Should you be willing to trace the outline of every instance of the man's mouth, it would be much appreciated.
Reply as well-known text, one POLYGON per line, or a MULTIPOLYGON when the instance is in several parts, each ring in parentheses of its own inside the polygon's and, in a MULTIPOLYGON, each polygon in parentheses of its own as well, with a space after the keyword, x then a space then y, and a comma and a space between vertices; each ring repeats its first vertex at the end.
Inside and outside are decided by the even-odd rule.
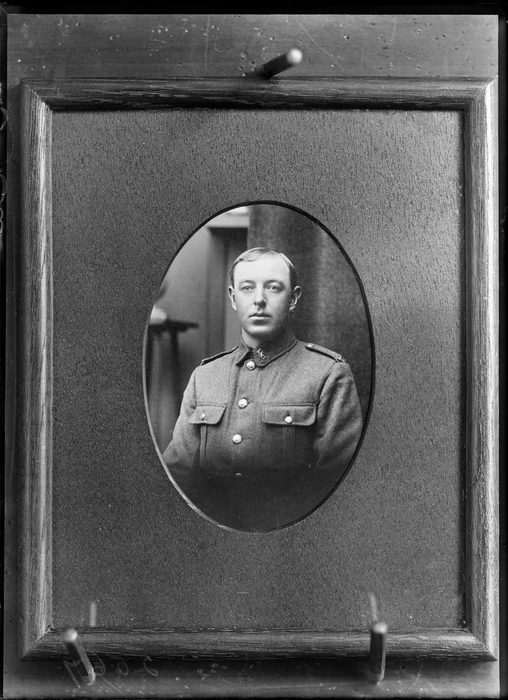
POLYGON ((254 314, 251 314, 250 318, 268 318, 269 316, 268 314, 258 313, 254 314))

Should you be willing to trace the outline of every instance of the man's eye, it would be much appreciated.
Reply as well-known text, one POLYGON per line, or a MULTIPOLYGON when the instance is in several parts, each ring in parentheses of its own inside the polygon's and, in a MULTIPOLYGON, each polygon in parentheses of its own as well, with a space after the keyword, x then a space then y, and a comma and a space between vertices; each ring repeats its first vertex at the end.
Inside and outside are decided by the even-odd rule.
POLYGON ((268 285, 267 289, 274 292, 279 292, 281 291, 281 287, 278 285, 268 285))
POLYGON ((242 292, 249 292, 253 290, 254 288, 253 286, 249 285, 243 285, 245 286, 241 286, 241 288, 240 288, 242 292))

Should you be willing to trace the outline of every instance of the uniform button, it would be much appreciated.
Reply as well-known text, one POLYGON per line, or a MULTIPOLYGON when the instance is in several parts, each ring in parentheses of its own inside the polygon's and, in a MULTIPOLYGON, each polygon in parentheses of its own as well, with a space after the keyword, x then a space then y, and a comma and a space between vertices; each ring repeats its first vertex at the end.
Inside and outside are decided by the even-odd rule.
POLYGON ((307 343, 307 348, 311 348, 313 347, 313 343, 307 343))
POLYGON ((252 360, 248 360, 245 364, 246 368, 249 370, 253 370, 256 366, 255 362, 252 360))
POLYGON ((291 424, 293 420, 291 416, 286 416, 285 419, 285 421, 287 424, 291 424))
POLYGON ((200 416, 201 421, 202 420, 206 417, 206 413, 204 412, 202 412, 200 416))
POLYGON ((243 408, 247 407, 248 403, 247 399, 243 398, 239 400, 238 403, 239 408, 243 408))
POLYGON ((242 441, 242 436, 239 434, 235 434, 232 439, 235 444, 240 444, 242 441))

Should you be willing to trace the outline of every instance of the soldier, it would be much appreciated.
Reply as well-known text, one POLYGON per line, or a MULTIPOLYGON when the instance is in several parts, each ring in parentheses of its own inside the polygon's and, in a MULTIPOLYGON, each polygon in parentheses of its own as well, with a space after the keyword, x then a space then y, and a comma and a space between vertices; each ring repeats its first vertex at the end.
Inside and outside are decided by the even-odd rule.
POLYGON ((355 452, 363 426, 360 404, 351 369, 342 356, 321 346, 298 341, 288 325, 302 292, 294 266, 285 255, 268 248, 252 248, 239 256, 231 267, 229 293, 231 303, 239 318, 242 330, 240 343, 237 347, 204 360, 192 375, 186 390, 172 440, 163 455, 170 472, 185 495, 204 513, 221 524, 244 530, 269 530, 303 517, 323 500, 345 472, 355 452))

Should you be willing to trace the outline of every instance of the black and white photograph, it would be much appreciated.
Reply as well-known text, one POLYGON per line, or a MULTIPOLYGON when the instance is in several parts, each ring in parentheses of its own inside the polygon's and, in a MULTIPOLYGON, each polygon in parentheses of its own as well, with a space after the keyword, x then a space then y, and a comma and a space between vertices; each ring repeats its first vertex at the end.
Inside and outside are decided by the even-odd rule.
POLYGON ((288 524, 304 516, 321 503, 346 473, 360 440, 371 397, 372 346, 368 315, 360 283, 351 265, 331 236, 306 214, 277 204, 257 203, 224 211, 195 233, 176 256, 164 280, 160 294, 152 312, 148 334, 150 348, 147 356, 148 404, 152 426, 163 460, 176 484, 196 507, 220 524, 242 530, 265 531, 288 524), (298 267, 281 249, 287 250, 298 267))
POLYGON ((490 5, 442 8, 292 13, 287 7, 226 14, 96 8, 35 9, 3 2, 0 11, 0 265, 5 277, 5 411, 3 661, 1 696, 7 699, 79 698, 501 697, 506 667, 505 532, 505 405, 504 236, 506 205, 506 17, 490 5))

